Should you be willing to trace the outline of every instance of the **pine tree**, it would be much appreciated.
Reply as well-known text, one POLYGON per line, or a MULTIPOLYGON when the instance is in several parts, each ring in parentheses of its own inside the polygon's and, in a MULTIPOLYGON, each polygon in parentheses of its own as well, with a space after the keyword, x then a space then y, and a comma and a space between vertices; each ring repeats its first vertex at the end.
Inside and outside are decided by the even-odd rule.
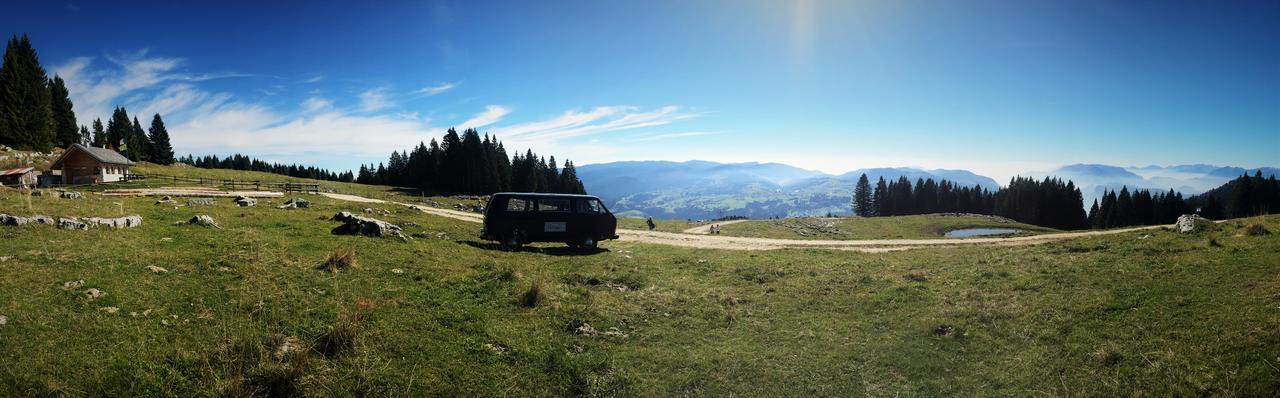
POLYGON ((126 135, 125 156, 132 161, 149 161, 150 157, 148 152, 151 145, 136 116, 132 122, 132 126, 128 128, 126 135))
POLYGON ((90 131, 87 126, 81 125, 80 127, 78 140, 75 142, 84 145, 90 145, 93 139, 92 133, 90 131))
POLYGON ((69 93, 62 78, 56 75, 49 86, 51 101, 51 116, 54 124, 55 138, 55 145, 64 148, 80 141, 80 136, 75 114, 73 110, 73 105, 69 97, 69 93))
POLYGON ((47 75, 39 63, 38 56, 31 44, 29 38, 25 34, 19 39, 16 35, 8 41, 0 70, 0 143, 20 149, 47 151, 54 145, 54 122, 51 110, 51 101, 47 75))
POLYGON ((108 120, 106 128, 107 147, 119 151, 127 144, 126 140, 130 135, 132 131, 132 127, 126 110, 121 107, 117 107, 113 112, 112 117, 108 120))
POLYGON ((107 136, 103 124, 100 119, 95 119, 92 126, 93 127, 92 134, 92 140, 90 144, 95 147, 101 147, 105 148, 108 144, 107 136))
POLYGON ((161 116, 158 113, 154 115, 148 134, 149 135, 150 149, 149 153, 152 162, 165 165, 169 165, 175 162, 173 149, 170 142, 170 138, 161 116))
POLYGON ((859 178, 855 187, 853 198, 853 213, 862 217, 869 217, 874 215, 872 207, 873 202, 871 188, 869 181, 865 173, 859 178))

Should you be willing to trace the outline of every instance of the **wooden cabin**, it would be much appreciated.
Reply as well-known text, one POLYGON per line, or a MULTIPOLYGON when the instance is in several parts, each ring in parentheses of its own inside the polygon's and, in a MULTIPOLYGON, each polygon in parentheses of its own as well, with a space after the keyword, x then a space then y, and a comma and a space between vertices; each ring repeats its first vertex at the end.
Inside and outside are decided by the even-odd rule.
POLYGON ((61 171, 62 184, 90 184, 121 181, 126 179, 131 166, 135 164, 116 151, 109 149, 73 144, 50 166, 52 170, 61 171))

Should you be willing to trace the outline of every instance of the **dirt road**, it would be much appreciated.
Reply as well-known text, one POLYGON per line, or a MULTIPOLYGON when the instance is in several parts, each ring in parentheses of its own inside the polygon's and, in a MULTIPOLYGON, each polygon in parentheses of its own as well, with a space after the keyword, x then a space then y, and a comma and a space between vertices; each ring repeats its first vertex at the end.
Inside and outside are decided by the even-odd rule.
MULTIPOLYGON (((710 223, 708 224, 702 225, 687 229, 682 232, 686 234, 694 234, 709 235, 710 233, 709 227, 713 224, 717 223, 710 223)), ((743 219, 739 220, 733 220, 718 222, 721 226, 743 222, 749 220, 743 219)))
MULTIPOLYGON (((929 247, 952 247, 977 245, 992 246, 1008 246, 1031 245, 1076 238, 1124 233, 1171 227, 1161 225, 1097 231, 1066 232, 1015 237, 975 238, 865 240, 801 240, 737 237, 706 234, 707 226, 691 228, 681 233, 621 229, 617 231, 621 241, 636 242, 695 248, 737 250, 769 250, 787 248, 819 248, 868 252, 887 252, 929 247)), ((377 203, 401 205, 435 215, 471 222, 483 223, 483 216, 479 214, 341 194, 321 193, 321 195, 335 199, 365 203, 377 203)), ((721 223, 723 225, 737 221, 721 223)))

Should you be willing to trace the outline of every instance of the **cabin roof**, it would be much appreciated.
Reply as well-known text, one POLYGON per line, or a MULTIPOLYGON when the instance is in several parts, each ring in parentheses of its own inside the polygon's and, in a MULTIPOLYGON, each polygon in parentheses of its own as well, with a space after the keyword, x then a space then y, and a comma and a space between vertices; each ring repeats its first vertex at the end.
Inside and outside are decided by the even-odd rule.
POLYGON ((82 145, 83 144, 74 144, 69 147, 64 152, 51 166, 53 168, 61 168, 59 166, 69 154, 76 150, 84 152, 99 162, 108 164, 129 165, 134 165, 135 163, 131 161, 116 151, 106 148, 100 148, 82 145))
POLYGON ((34 170, 34 167, 25 167, 23 168, 17 168, 5 170, 0 171, 0 176, 18 175, 25 174, 34 170))

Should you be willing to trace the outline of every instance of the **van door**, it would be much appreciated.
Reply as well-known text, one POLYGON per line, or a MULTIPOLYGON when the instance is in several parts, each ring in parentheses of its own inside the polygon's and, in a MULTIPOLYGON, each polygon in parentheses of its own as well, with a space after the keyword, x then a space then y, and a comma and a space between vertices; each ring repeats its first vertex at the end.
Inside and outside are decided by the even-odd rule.
POLYGON ((535 240, 549 242, 568 241, 570 236, 569 231, 572 215, 572 200, 568 198, 538 198, 535 210, 537 225, 531 225, 533 231, 537 231, 541 236, 535 240))

